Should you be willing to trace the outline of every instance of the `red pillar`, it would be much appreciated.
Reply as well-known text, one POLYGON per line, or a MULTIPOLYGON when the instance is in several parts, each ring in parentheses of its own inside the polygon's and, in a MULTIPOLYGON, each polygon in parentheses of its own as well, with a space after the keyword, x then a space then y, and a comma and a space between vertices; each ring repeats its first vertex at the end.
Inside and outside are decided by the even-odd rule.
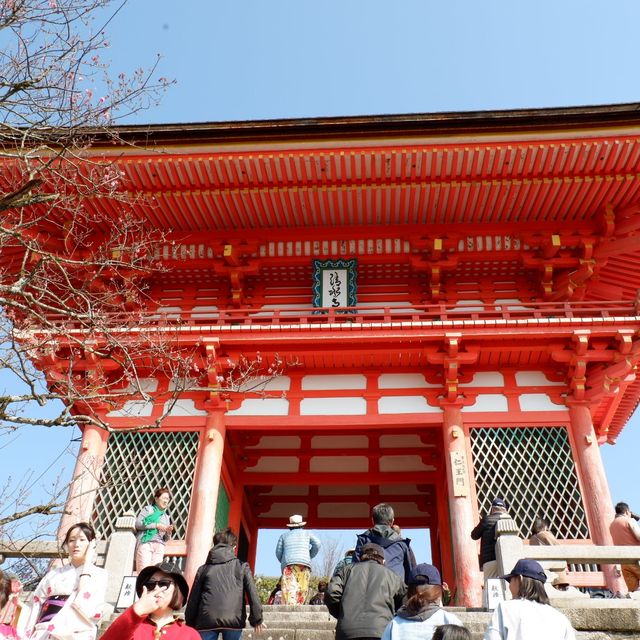
POLYGON ((91 522, 96 494, 100 481, 100 475, 104 462, 107 447, 108 431, 91 424, 84 425, 81 444, 69 489, 65 510, 58 529, 58 538, 62 539, 71 525, 82 521, 91 522))
MULTIPOLYGON (((613 545, 609 529, 610 524, 614 518, 614 510, 612 502, 588 403, 576 401, 568 402, 575 455, 583 493, 583 500, 592 541, 597 545, 613 545)), ((622 577, 616 576, 613 565, 602 565, 608 588, 614 593, 618 591, 626 593, 626 587, 622 577)))
POLYGON ((449 509, 449 521, 451 525, 451 534, 456 595, 455 603, 462 606, 477 607, 482 606, 482 590, 475 542, 470 538, 470 533, 474 526, 474 513, 472 505, 472 476, 470 472, 471 461, 467 441, 469 434, 463 423, 460 405, 443 403, 444 454, 446 467, 449 509))
POLYGON ((185 568, 185 578, 191 584, 200 565, 204 564, 211 545, 215 528, 215 516, 220 480, 225 438, 224 407, 209 409, 205 428, 200 439, 194 479, 186 538, 187 556, 185 568))

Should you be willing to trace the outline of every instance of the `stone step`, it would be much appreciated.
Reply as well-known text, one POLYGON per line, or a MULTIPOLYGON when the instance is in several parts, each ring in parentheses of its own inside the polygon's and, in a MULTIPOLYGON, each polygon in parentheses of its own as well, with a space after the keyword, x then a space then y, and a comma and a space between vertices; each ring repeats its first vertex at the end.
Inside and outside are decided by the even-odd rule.
MULTIPOLYGON (((638 640, 640 636, 635 629, 640 629, 640 609, 637 603, 626 600, 590 601, 586 600, 574 607, 559 607, 571 620, 577 631, 576 636, 578 640, 638 640)), ((243 640, 335 640, 335 621, 329 614, 325 606, 301 605, 264 605, 263 610, 267 631, 258 637, 250 626, 243 630, 243 640)), ((481 640, 491 617, 491 611, 448 606, 447 610, 458 616, 471 633, 473 640, 481 640)), ((101 625, 103 629, 115 618, 116 614, 101 625)))

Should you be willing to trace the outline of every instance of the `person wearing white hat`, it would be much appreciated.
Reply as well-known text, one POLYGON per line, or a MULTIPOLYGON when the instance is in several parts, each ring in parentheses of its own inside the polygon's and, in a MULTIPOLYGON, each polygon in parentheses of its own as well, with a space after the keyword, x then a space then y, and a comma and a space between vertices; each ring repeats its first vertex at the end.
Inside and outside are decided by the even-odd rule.
POLYGON ((321 545, 320 540, 313 534, 303 529, 306 524, 301 515, 295 514, 290 517, 287 526, 290 529, 281 535, 276 546, 276 557, 281 562, 282 576, 281 583, 283 600, 284 604, 304 604, 308 595, 309 581, 311 570, 311 559, 317 555, 321 545))

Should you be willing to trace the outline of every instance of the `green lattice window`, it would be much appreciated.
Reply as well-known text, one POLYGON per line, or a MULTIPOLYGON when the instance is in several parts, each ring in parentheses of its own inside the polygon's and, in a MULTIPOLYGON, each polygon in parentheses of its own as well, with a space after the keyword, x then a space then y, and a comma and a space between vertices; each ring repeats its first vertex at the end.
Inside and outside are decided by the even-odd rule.
POLYGON ((539 514, 545 516, 551 523, 551 530, 557 537, 583 539, 589 536, 584 509, 566 429, 562 427, 543 427, 539 428, 476 428, 471 430, 471 442, 479 511, 484 514, 489 510, 492 497, 503 496, 509 504, 509 511, 525 537, 530 536, 533 519, 539 514))
POLYGON ((117 432, 110 434, 103 473, 104 485, 97 497, 94 514, 94 521, 100 536, 106 539, 113 531, 117 517, 128 511, 133 511, 137 514, 142 507, 150 503, 155 489, 165 486, 171 489, 172 499, 169 509, 175 528, 174 539, 185 539, 186 529, 199 437, 197 432, 158 432, 117 432))

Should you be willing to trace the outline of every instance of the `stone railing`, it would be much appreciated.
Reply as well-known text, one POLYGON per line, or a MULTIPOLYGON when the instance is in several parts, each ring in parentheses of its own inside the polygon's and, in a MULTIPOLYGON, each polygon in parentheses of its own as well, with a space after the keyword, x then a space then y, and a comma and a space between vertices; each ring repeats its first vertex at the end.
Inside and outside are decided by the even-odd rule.
MULTIPOLYGON (((640 546, 601 546, 589 544, 562 544, 547 546, 535 546, 526 544, 518 535, 518 527, 508 514, 504 514, 496 525, 496 558, 500 576, 509 573, 518 560, 525 558, 539 561, 545 569, 551 572, 563 570, 570 564, 605 565, 634 564, 640 561, 640 546)), ((567 572, 570 584, 581 587, 601 587, 607 585, 603 572, 567 572)))

